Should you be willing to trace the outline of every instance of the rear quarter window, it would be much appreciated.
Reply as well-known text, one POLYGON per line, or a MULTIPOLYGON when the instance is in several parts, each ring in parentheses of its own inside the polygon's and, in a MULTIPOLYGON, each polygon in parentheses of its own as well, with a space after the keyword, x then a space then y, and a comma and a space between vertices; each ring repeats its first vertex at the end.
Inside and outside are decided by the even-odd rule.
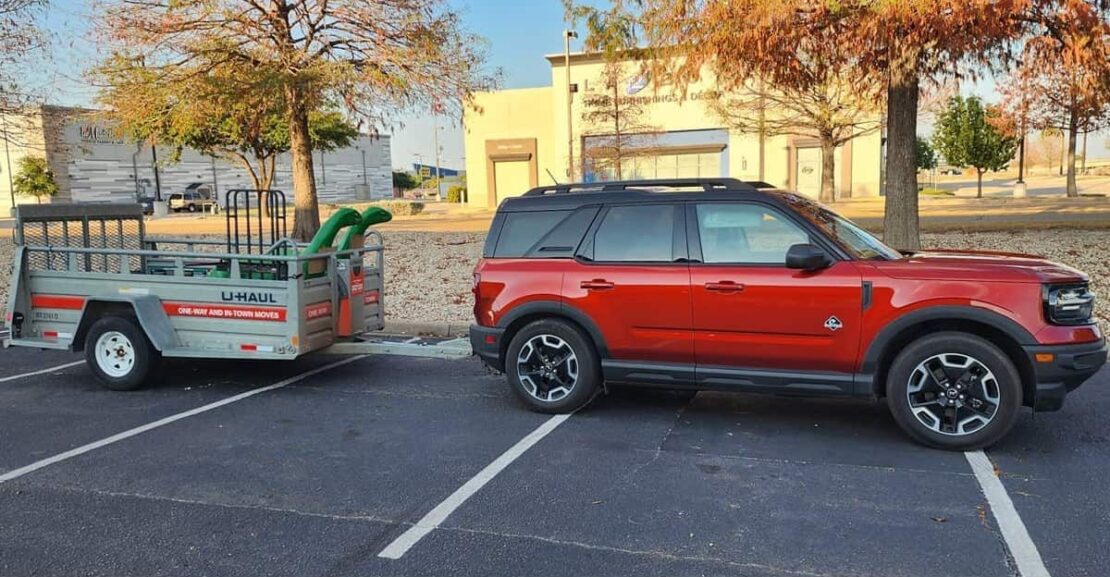
POLYGON ((503 222, 493 255, 496 258, 519 258, 525 256, 533 246, 557 224, 569 215, 572 211, 539 211, 535 212, 512 212, 504 214, 503 222))
POLYGON ((503 213, 500 217, 501 227, 491 255, 495 258, 571 258, 598 211, 598 207, 586 207, 573 210, 518 212, 503 213))

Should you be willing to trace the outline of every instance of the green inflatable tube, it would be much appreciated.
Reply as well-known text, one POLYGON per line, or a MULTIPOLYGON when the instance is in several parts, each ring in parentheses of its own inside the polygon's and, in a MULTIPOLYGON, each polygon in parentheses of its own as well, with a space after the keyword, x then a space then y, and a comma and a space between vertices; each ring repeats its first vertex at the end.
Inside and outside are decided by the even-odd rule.
POLYGON ((371 226, 392 220, 392 214, 388 211, 380 207, 373 206, 366 209, 362 214, 359 223, 350 227, 347 232, 337 250, 346 250, 350 249, 353 239, 359 236, 364 235, 366 230, 371 226))
MULTIPOLYGON (((344 207, 336 211, 321 227, 312 240, 304 250, 302 254, 307 255, 317 254, 322 248, 331 247, 340 230, 346 227, 358 226, 361 221, 361 216, 356 210, 344 207)), ((304 265, 304 273, 308 277, 308 264, 307 261, 304 265)))

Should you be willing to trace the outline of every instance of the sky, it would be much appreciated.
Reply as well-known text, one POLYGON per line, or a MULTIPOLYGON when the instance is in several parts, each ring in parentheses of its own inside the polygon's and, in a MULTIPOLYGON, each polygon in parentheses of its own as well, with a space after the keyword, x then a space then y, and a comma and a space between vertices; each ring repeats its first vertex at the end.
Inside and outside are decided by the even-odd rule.
MULTIPOLYGON (((563 51, 562 31, 565 27, 562 0, 449 0, 449 5, 459 13, 467 30, 486 39, 489 71, 500 70, 501 88, 539 87, 550 84, 550 69, 543 55, 563 51)), ((43 65, 31 67, 28 83, 46 96, 48 103, 72 106, 92 106, 97 92, 82 76, 84 70, 98 60, 97 45, 90 30, 91 8, 88 0, 51 0, 43 27, 51 34, 50 57, 43 65)), ((397 118, 383 132, 391 135, 393 167, 408 168, 420 158, 424 164, 433 164, 433 123, 427 111, 412 111, 397 118)), ((441 117, 438 124, 440 128, 441 167, 463 169, 463 134, 458 119, 441 117)))

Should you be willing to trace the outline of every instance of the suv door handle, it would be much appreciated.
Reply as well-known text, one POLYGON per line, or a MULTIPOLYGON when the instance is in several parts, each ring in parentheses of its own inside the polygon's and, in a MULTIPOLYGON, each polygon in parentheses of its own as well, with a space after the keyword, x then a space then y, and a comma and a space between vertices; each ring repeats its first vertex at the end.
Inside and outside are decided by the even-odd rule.
POLYGON ((706 290, 710 291, 726 293, 735 293, 743 291, 745 287, 744 285, 731 281, 726 280, 724 281, 706 283, 705 286, 706 290))
POLYGON ((609 290, 615 287, 614 283, 601 279, 594 279, 589 281, 583 281, 579 284, 581 288, 589 290, 609 290))

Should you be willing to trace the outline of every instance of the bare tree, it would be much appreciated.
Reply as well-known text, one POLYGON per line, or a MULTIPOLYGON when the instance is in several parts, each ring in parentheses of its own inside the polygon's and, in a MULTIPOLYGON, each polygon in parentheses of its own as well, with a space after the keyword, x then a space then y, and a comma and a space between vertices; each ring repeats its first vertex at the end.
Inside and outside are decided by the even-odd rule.
POLYGON ((656 144, 659 128, 645 122, 644 98, 626 94, 622 88, 645 72, 639 69, 633 74, 626 73, 627 63, 620 61, 608 61, 603 69, 601 90, 585 96, 583 116, 585 123, 583 157, 597 171, 608 173, 618 181, 630 175, 628 161, 634 156, 642 153, 656 144))
POLYGON ((822 155, 822 174, 820 196, 822 202, 835 202, 835 149, 855 137, 873 132, 881 126, 873 89, 862 89, 859 82, 836 74, 829 70, 823 81, 803 86, 785 84, 777 85, 760 82, 751 87, 725 94, 711 101, 711 108, 735 131, 763 136, 792 135, 813 138, 820 143, 822 155))
MULTIPOLYGON (((29 104, 35 101, 36 97, 23 82, 26 72, 24 68, 29 54, 35 52, 45 44, 45 37, 36 25, 36 18, 45 4, 45 0, 0 0, 0 116, 24 115, 29 104)), ((0 134, 0 141, 15 137, 6 123, 4 129, 0 134)))

